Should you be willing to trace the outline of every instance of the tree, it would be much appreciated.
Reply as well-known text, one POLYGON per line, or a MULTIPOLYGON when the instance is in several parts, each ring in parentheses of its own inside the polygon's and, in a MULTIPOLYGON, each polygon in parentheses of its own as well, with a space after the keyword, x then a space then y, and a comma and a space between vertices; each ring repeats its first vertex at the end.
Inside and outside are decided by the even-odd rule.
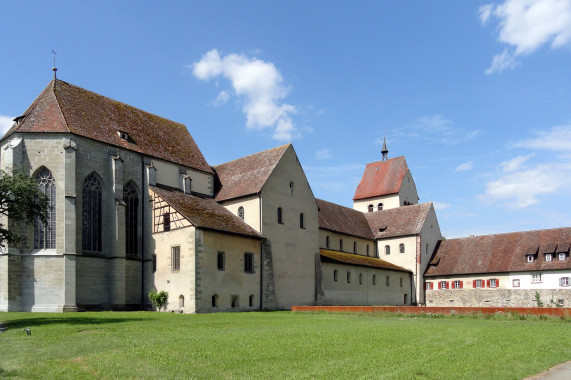
POLYGON ((32 223, 38 218, 42 223, 46 224, 48 215, 48 209, 49 205, 47 196, 39 191, 36 180, 18 169, 11 172, 0 170, 0 216, 3 220, 0 224, 0 245, 19 243, 22 239, 18 233, 10 229, 5 223, 8 216, 10 224, 19 222, 32 223))

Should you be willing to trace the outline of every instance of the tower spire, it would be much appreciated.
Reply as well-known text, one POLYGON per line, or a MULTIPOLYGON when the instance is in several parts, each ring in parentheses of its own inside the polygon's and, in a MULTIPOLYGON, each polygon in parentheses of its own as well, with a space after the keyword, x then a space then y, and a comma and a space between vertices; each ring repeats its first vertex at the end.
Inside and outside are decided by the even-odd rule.
POLYGON ((388 159, 388 148, 387 150, 385 135, 383 139, 383 144, 381 152, 382 154, 382 160, 384 161, 388 159))
POLYGON ((54 81, 58 80, 57 79, 57 74, 56 76, 57 71, 56 64, 56 53, 53 49, 52 51, 53 57, 53 67, 52 69, 54 73, 54 81))

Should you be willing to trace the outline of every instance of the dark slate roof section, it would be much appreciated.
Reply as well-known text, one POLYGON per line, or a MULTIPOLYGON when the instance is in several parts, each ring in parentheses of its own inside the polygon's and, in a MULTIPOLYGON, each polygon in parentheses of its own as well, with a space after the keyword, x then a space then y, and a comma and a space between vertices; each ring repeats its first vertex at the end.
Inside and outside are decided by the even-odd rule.
POLYGON ((380 161, 367 164, 363 175, 354 195, 353 200, 363 199, 386 195, 395 194, 399 192, 402 184, 403 179, 409 170, 404 155, 384 161, 380 161))
POLYGON ((321 261, 326 262, 338 263, 345 264, 368 267, 377 268, 412 273, 411 271, 377 258, 370 257, 336 251, 321 249, 320 254, 321 261))
POLYGON ((213 173, 192 137, 184 125, 155 115, 57 79, 51 82, 24 114, 22 121, 10 129, 3 139, 15 132, 68 132, 172 162, 209 173, 213 173), (120 132, 128 133, 128 141, 120 137, 120 132))
POLYGON ((386 210, 364 213, 369 223, 375 238, 378 239, 412 235, 420 233, 425 222, 428 213, 433 207, 432 202, 400 207, 386 210))
POLYGON ((214 230, 253 237, 260 239, 264 239, 259 233, 247 224, 240 218, 213 200, 186 194, 177 189, 168 188, 164 187, 150 186, 151 190, 166 201, 172 207, 181 214, 196 227, 214 230))
POLYGON ((569 250, 571 239, 571 227, 562 228, 519 232, 452 239, 442 241, 426 272, 425 276, 432 276, 489 273, 547 270, 571 269, 571 260, 569 256, 569 250), (546 261, 543 252, 567 252, 566 260, 558 260, 558 257, 553 257, 551 262, 546 261), (533 263, 528 263, 525 255, 539 253, 533 263))
POLYGON ((259 193, 279 161, 291 144, 285 145, 251 155, 213 167, 216 174, 215 199, 221 201, 259 193))
POLYGON ((354 236, 369 239, 375 239, 364 213, 353 209, 319 199, 316 199, 319 210, 319 228, 354 236))

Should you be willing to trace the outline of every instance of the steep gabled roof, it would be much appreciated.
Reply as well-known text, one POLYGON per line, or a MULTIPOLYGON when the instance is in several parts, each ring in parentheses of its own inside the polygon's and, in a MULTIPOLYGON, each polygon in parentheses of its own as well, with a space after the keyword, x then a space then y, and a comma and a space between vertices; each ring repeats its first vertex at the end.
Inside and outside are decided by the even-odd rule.
POLYGON ((320 249, 320 255, 321 261, 328 262, 338 263, 361 266, 379 268, 392 270, 406 272, 411 272, 411 271, 401 267, 377 258, 346 253, 324 249, 320 249))
POLYGON ((159 196, 196 227, 203 228, 258 238, 264 238, 260 234, 241 219, 223 206, 211 199, 202 198, 184 193, 177 189, 168 188, 164 187, 150 186, 150 189, 159 196))
POLYGON ((367 164, 363 175, 354 195, 353 200, 357 200, 399 193, 401 187, 402 181, 409 170, 404 155, 384 161, 380 161, 367 164))
POLYGON ((279 161, 291 144, 285 145, 251 155, 213 167, 217 177, 217 182, 215 192, 215 198, 217 202, 249 195, 259 193, 273 171, 279 161))
POLYGON ((420 233, 425 222, 428 213, 433 207, 432 202, 406 206, 386 210, 364 213, 369 223, 375 238, 378 239, 402 236, 412 235, 420 233))
POLYGON ((571 239, 571 228, 563 228, 518 232, 453 239, 449 239, 442 241, 426 272, 426 276, 489 273, 565 269, 571 269, 571 260, 569 256, 569 250, 571 239), (556 256, 549 262, 544 259, 543 252, 567 252, 567 259, 560 261, 556 256), (526 255, 538 255, 533 263, 527 263, 526 255))
POLYGON ((131 106, 59 80, 53 80, 25 112, 21 120, 6 133, 3 140, 15 132, 64 132, 71 133, 134 151, 210 173, 212 171, 195 142, 184 125, 152 114, 131 106), (120 132, 127 133, 128 140, 121 138, 120 132))
POLYGON ((368 239, 374 239, 374 236, 371 230, 371 228, 364 213, 353 209, 319 199, 316 199, 319 210, 318 216, 319 218, 319 228, 341 233, 368 239))

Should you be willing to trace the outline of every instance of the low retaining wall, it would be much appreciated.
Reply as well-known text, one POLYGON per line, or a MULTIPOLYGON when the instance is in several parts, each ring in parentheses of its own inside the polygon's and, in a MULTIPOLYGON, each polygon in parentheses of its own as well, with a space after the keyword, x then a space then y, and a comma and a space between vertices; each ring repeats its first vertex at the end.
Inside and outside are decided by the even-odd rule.
POLYGON ((299 312, 313 312, 317 311, 334 312, 367 313, 376 313, 389 312, 394 313, 417 314, 468 314, 472 313, 477 314, 514 313, 536 315, 564 316, 568 317, 571 316, 571 308, 524 308, 492 307, 443 307, 387 306, 293 306, 290 311, 299 312))

